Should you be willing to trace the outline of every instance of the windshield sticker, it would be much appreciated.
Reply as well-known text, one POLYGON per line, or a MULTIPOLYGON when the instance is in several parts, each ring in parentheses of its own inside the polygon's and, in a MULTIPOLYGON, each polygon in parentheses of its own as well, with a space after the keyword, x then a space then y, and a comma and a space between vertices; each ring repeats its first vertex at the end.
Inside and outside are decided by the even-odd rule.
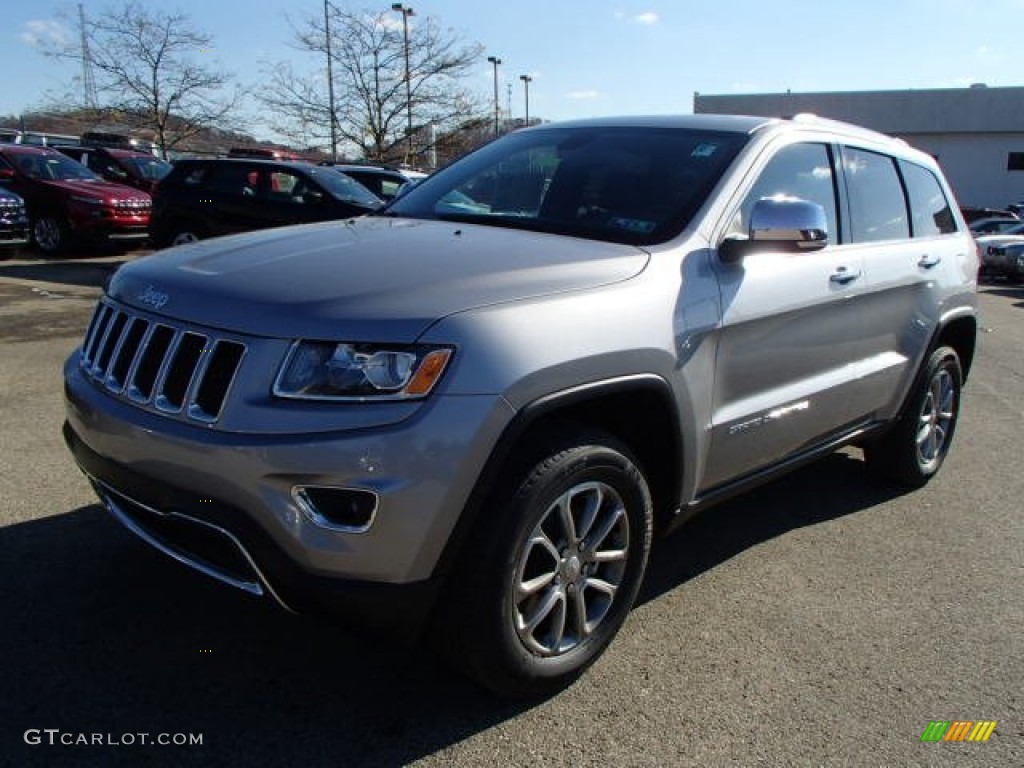
POLYGON ((608 223, 613 227, 635 233, 640 233, 647 234, 651 232, 655 229, 656 223, 637 219, 618 217, 612 217, 608 223))
POLYGON ((694 148, 691 153, 691 157, 700 158, 705 158, 710 157, 715 153, 718 148, 716 144, 708 143, 701 143, 694 148))

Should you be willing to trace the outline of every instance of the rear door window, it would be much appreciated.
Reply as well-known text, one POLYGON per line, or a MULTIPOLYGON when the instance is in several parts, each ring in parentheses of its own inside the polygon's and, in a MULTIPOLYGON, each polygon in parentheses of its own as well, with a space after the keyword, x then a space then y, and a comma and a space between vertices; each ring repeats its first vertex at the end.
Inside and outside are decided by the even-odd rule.
POLYGON ((844 173, 850 208, 850 230, 854 242, 872 242, 906 238, 910 236, 910 230, 906 200, 894 159, 879 153, 843 146, 842 152, 844 173))
POLYGON ((213 171, 208 183, 208 188, 210 192, 222 195, 237 196, 255 196, 259 185, 259 172, 257 168, 244 163, 231 163, 217 166, 213 171))

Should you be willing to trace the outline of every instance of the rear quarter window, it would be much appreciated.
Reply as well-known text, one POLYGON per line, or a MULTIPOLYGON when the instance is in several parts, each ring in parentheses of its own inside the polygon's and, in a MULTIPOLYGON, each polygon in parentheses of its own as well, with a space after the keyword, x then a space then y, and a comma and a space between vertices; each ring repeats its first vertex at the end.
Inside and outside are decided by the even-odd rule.
POLYGON ((945 195, 941 186, 931 171, 921 166, 901 160, 899 164, 906 188, 910 207, 913 237, 926 237, 957 232, 957 225, 949 202, 945 195))

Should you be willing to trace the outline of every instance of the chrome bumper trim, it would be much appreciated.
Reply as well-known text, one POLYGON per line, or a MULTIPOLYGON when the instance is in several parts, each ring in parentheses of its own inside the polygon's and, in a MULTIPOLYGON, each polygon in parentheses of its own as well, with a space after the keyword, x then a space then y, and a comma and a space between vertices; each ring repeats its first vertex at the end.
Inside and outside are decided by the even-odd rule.
POLYGON ((221 527, 200 519, 175 511, 165 512, 149 506, 109 486, 86 473, 104 505, 116 520, 145 542, 178 562, 221 582, 258 597, 269 595, 287 612, 294 612, 280 597, 271 586, 249 553, 235 535, 221 527), (228 539, 243 557, 257 578, 253 580, 239 579, 164 543, 135 522, 116 502, 119 495, 146 511, 156 515, 181 519, 207 528, 228 539))

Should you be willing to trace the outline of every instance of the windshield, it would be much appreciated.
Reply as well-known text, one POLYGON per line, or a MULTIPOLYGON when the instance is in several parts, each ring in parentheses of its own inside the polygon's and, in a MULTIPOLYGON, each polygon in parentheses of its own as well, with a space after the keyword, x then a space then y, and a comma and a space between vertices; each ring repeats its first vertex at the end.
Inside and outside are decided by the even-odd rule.
POLYGON ((171 169, 171 165, 168 163, 155 157, 122 157, 118 159, 121 164, 126 167, 137 177, 152 181, 160 181, 171 169))
POLYGON ((374 209, 380 208, 383 204, 382 200, 376 196, 360 183, 341 172, 329 167, 321 169, 311 169, 309 173, 335 197, 343 202, 351 203, 374 209))
POLYGON ((25 174, 31 178, 42 180, 99 180, 98 176, 81 164, 61 154, 22 154, 18 153, 11 158, 16 166, 25 174))
POLYGON ((509 135, 486 146, 423 181, 398 198, 382 215, 461 221, 550 232, 623 243, 646 244, 666 241, 683 229, 748 137, 742 134, 655 127, 615 127, 600 126, 535 129, 509 135))

